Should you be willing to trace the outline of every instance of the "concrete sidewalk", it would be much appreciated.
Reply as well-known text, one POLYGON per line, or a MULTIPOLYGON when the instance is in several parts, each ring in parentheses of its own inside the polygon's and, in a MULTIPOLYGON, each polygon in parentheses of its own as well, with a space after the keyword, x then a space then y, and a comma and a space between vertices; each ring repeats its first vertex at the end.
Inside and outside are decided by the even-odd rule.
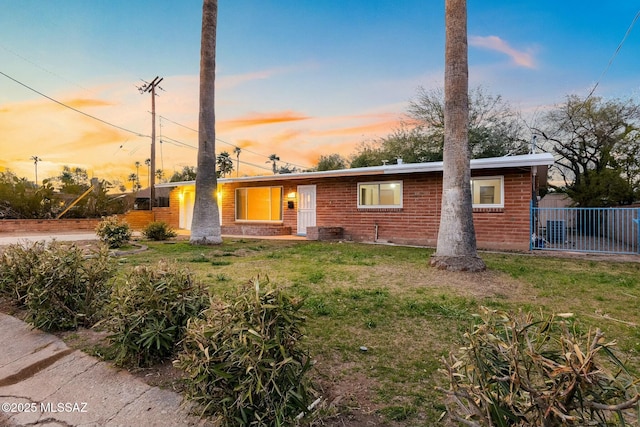
POLYGON ((95 232, 68 232, 66 233, 52 233, 48 234, 42 233, 4 233, 0 234, 0 246, 20 243, 26 241, 30 242, 43 241, 49 242, 53 240, 62 241, 74 241, 95 240, 99 240, 99 239, 95 232))
POLYGON ((129 374, 80 351, 71 349, 57 337, 42 332, 13 317, 0 313, 0 426, 45 426, 49 427, 90 426, 151 426, 214 426, 210 420, 203 420, 189 414, 188 405, 181 405, 182 397, 176 393, 150 386, 129 374))

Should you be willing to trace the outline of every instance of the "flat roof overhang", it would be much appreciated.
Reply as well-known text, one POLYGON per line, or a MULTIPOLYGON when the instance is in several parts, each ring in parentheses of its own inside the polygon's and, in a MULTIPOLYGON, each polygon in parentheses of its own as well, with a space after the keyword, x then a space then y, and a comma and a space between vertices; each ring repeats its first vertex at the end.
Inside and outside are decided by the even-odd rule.
MULTIPOLYGON (((443 172, 443 162, 439 162, 417 163, 411 163, 336 170, 315 172, 309 172, 229 178, 218 178, 217 182, 221 184, 239 182, 251 182, 306 179, 319 178, 361 176, 434 172, 443 172)), ((552 166, 555 158, 549 153, 523 155, 476 159, 471 159, 470 164, 471 170, 497 169, 538 166, 552 166)), ((155 188, 164 188, 191 185, 195 184, 195 180, 157 184, 155 188)))

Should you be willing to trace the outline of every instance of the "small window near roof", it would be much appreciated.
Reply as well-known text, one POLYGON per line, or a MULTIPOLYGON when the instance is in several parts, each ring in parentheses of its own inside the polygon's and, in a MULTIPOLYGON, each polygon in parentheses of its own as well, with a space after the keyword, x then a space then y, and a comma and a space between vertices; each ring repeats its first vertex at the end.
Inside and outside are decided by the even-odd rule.
POLYGON ((358 183, 358 208, 402 208, 402 181, 388 181, 386 182, 364 183, 358 183))
POLYGON ((503 177, 499 176, 495 177, 472 178, 471 183, 473 206, 477 208, 490 207, 504 207, 504 192, 503 177))

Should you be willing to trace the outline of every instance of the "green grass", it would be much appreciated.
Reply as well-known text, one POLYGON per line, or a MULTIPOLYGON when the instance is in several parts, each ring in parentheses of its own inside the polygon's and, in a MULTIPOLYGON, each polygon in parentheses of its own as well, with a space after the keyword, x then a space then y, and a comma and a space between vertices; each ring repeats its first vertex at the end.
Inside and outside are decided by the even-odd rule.
POLYGON ((315 377, 330 389, 368 390, 367 401, 354 404, 352 396, 345 396, 340 412, 346 412, 359 405, 373 408, 396 426, 435 426, 443 410, 442 397, 434 388, 445 385, 446 380, 439 371, 442 357, 460 348, 460 338, 472 323, 480 305, 511 311, 574 312, 584 330, 597 326, 604 331, 608 340, 616 339, 633 373, 640 373, 640 311, 636 309, 640 302, 640 264, 509 254, 481 254, 490 270, 479 274, 442 272, 428 267, 429 249, 344 243, 307 242, 274 240, 228 239, 220 246, 194 247, 185 242, 173 244, 150 243, 148 252, 127 256, 126 265, 154 263, 161 259, 177 260, 187 264, 200 280, 208 284, 214 293, 221 294, 257 276, 268 276, 270 281, 305 299, 304 309, 307 315, 307 343, 316 362, 315 377))

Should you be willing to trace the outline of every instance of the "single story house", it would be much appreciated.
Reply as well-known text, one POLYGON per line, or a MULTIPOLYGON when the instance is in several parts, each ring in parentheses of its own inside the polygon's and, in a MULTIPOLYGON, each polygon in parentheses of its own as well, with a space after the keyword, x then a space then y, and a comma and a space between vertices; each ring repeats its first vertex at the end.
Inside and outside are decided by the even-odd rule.
MULTIPOLYGON (((276 235, 298 235, 313 239, 340 239, 354 241, 381 242, 436 246, 440 218, 443 162, 402 164, 328 171, 218 179, 217 197, 223 235, 265 236, 276 235)), ((537 200, 538 188, 546 185, 548 167, 555 161, 550 153, 471 160, 471 178, 474 223, 479 248, 525 250, 529 248, 530 236, 530 202, 537 200)), ((175 228, 190 229, 195 195, 195 181, 157 184, 157 188, 171 188, 168 207, 163 208, 162 218, 175 228)))

